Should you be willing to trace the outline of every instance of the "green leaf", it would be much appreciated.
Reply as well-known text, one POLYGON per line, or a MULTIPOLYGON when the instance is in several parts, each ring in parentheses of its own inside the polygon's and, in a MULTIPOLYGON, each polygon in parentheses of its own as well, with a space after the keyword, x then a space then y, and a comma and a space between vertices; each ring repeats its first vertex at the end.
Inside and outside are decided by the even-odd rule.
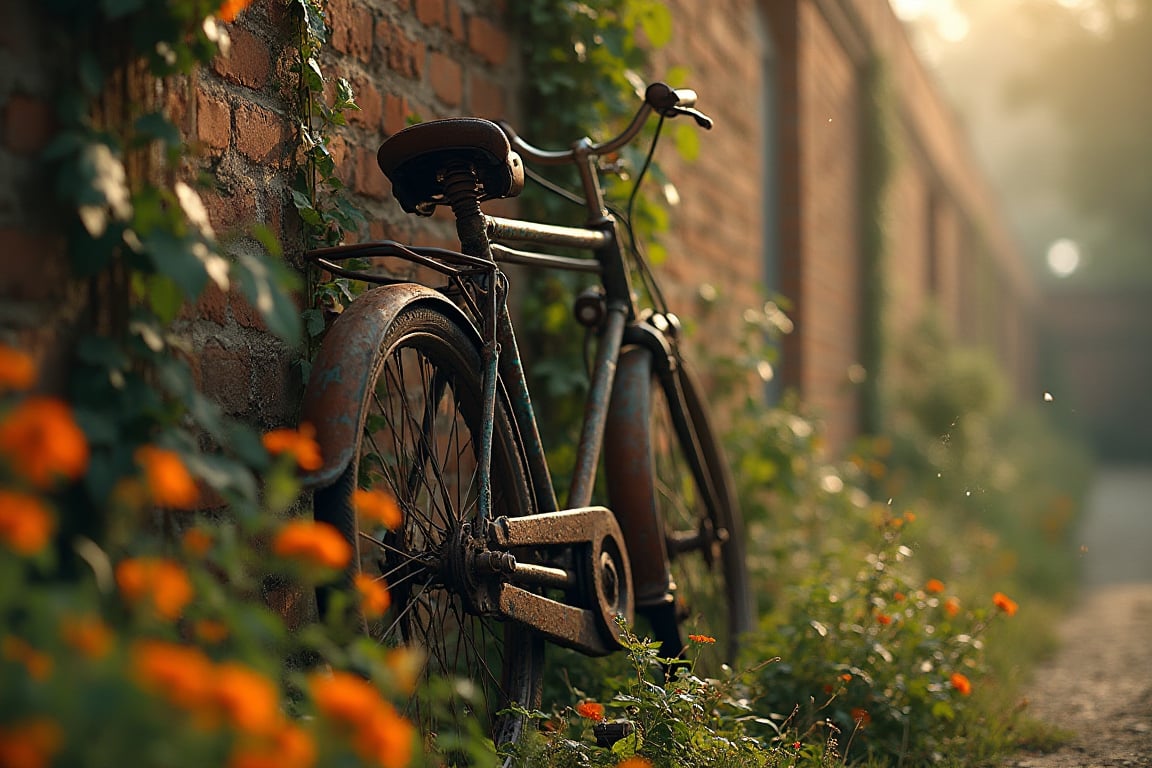
POLYGON ((673 141, 679 155, 687 161, 694 161, 698 158, 700 151, 700 143, 699 128, 693 123, 681 123, 674 126, 673 141))
POLYGON ((321 310, 312 308, 306 310, 302 313, 302 317, 307 335, 311 338, 315 338, 321 335, 325 328, 324 314, 321 310))
POLYGON ((620 758, 626 758, 636 755, 639 751, 643 744, 643 740, 638 731, 634 729, 630 734, 624 737, 611 746, 611 751, 620 758))
POLYGON ((162 323, 170 323, 176 318, 184 305, 184 297, 179 286, 171 279, 163 275, 151 275, 144 281, 145 299, 149 307, 162 323))
POLYGON ((187 299, 194 300, 200 295, 208 281, 208 273, 204 260, 200 257, 207 249, 200 241, 189 238, 182 238, 165 229, 156 228, 143 241, 144 250, 149 257, 156 272, 170 279, 179 289, 187 299))
POLYGON ((153 139, 161 141, 169 147, 181 146, 184 141, 178 128, 160 112, 154 112, 142 116, 135 121, 135 131, 147 139, 153 139))
POLYGON ((290 292, 295 275, 288 272, 284 265, 266 258, 258 258, 249 254, 241 254, 233 267, 233 273, 238 279, 242 293, 257 311, 269 329, 289 344, 296 345, 301 339, 301 322, 299 312, 290 292))

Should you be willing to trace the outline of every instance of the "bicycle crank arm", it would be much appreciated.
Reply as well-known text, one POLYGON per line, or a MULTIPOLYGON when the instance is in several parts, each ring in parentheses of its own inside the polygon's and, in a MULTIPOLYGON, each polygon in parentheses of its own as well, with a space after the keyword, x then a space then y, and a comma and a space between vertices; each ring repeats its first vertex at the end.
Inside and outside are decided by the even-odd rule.
POLYGON ((536 630, 555 643, 592 655, 603 655, 619 648, 620 628, 616 620, 619 615, 631 624, 633 617, 631 570, 622 534, 612 512, 605 507, 589 507, 518 517, 499 517, 489 527, 489 544, 502 550, 563 549, 572 552, 572 570, 508 560, 507 583, 501 584, 498 596, 498 609, 504 615, 536 630), (559 588, 564 590, 568 603, 555 600, 525 587, 559 588))

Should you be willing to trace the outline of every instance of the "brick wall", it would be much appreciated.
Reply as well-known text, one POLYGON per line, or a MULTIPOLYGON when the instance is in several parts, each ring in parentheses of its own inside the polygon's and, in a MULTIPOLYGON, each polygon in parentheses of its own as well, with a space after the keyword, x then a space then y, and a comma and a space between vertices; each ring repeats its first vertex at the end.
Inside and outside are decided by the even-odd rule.
MULTIPOLYGON (((796 331, 786 342, 780 376, 827 418, 832 449, 843 448, 859 428, 861 289, 860 134, 865 123, 862 71, 874 57, 883 61, 895 102, 892 130, 897 163, 886 200, 890 309, 885 321, 894 333, 934 302, 960 338, 994 347, 1024 392, 1028 387, 1034 290, 957 126, 884 0, 671 0, 676 38, 657 57, 655 77, 680 64, 688 67, 687 81, 718 125, 700 138, 700 158, 688 164, 666 150, 660 159, 679 192, 663 277, 674 310, 700 320, 693 340, 711 351, 731 350, 745 310, 762 305, 768 282, 792 301, 796 331), (778 274, 766 275, 767 253, 778 256, 778 274), (764 217, 770 200, 776 207, 772 229, 764 217)), ((333 40, 324 62, 326 74, 349 79, 361 106, 332 147, 342 180, 369 215, 369 226, 349 237, 390 237, 450 245, 453 231, 446 215, 418 222, 401 213, 374 161, 378 143, 411 120, 466 114, 517 119, 518 53, 502 20, 503 0, 330 0, 333 40)), ((233 53, 185 81, 172 82, 166 95, 187 134, 200 144, 198 166, 220 184, 204 198, 214 225, 233 253, 256 246, 242 232, 252 222, 265 223, 285 242, 288 260, 298 261, 301 236, 288 193, 296 143, 292 20, 281 0, 259 0, 232 25, 233 53)), ((37 156, 51 130, 52 61, 43 55, 30 0, 0 8, 0 174, 1 334, 58 357, 89 287, 38 279, 62 271, 62 246, 37 156)), ((263 427, 292 421, 299 384, 290 374, 291 352, 275 343, 240 297, 211 291, 184 318, 204 385, 230 410, 263 427)), ((508 213, 508 203, 487 210, 508 213)))

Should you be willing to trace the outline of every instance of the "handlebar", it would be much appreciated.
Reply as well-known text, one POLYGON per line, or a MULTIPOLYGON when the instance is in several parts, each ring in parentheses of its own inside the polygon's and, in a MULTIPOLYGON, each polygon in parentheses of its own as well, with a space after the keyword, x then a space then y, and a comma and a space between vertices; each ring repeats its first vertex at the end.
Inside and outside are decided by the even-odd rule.
POLYGON ((497 123, 507 136, 513 149, 526 161, 544 165, 559 165, 577 162, 580 158, 595 157, 613 153, 633 140, 639 133, 650 114, 655 111, 665 117, 684 115, 691 116, 702 129, 712 129, 713 120, 695 108, 697 93, 689 89, 674 89, 663 83, 658 82, 650 85, 646 89, 643 103, 627 127, 618 136, 601 143, 594 143, 588 138, 581 139, 569 150, 544 150, 530 144, 520 137, 510 125, 503 121, 497 123))

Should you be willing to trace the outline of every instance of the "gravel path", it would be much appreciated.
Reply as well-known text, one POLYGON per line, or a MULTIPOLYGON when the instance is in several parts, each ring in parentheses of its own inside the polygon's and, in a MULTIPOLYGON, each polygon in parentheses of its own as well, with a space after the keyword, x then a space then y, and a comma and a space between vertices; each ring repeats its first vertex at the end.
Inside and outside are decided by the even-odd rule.
POLYGON ((1033 716, 1075 732, 1074 741, 1052 754, 1016 755, 1005 764, 1006 768, 1112 768, 1118 766, 1152 768, 1152 468, 1111 468, 1099 472, 1081 533, 1083 557, 1083 589, 1076 608, 1069 615, 1059 634, 1061 645, 1057 654, 1037 669, 1035 679, 1027 694, 1033 716))

